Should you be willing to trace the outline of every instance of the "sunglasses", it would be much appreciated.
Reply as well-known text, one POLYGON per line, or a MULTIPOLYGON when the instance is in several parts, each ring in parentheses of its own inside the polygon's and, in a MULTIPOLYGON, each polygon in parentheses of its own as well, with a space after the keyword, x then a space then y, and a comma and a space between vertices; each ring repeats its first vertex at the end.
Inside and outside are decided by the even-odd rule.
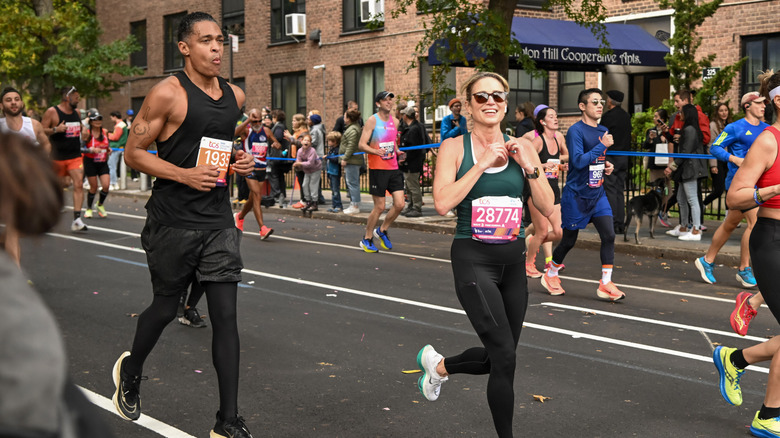
POLYGON ((589 102, 593 103, 595 105, 599 105, 599 104, 603 106, 606 104, 606 100, 602 99, 594 99, 589 102))
POLYGON ((72 86, 70 90, 66 93, 66 97, 69 97, 72 93, 77 92, 77 90, 75 86, 72 86))
POLYGON ((491 93, 483 92, 477 92, 472 94, 476 102, 480 104, 484 104, 488 102, 489 98, 492 97, 495 103, 502 103, 505 101, 508 93, 506 92, 495 91, 491 93))

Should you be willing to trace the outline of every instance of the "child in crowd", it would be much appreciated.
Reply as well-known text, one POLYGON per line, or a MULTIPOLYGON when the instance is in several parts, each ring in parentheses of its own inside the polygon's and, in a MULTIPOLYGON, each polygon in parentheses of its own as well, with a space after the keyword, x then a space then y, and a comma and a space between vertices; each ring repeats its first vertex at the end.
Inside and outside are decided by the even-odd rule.
POLYGON ((332 131, 326 135, 327 147, 327 172, 332 192, 332 208, 328 209, 328 212, 340 213, 343 208, 340 192, 341 168, 338 156, 341 138, 342 134, 337 131, 332 131))
POLYGON ((318 211, 318 191, 321 178, 322 161, 312 146, 311 136, 307 133, 300 138, 300 146, 293 168, 297 171, 304 171, 304 177, 302 187, 302 197, 306 204, 302 209, 303 212, 318 211))

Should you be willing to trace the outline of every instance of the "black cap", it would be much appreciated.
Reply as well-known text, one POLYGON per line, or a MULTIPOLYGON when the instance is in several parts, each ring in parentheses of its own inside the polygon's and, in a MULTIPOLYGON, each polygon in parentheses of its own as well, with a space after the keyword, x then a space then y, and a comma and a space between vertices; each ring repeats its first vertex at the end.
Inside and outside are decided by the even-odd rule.
POLYGON ((102 116, 97 109, 93 108, 88 111, 88 118, 91 120, 102 120, 102 116))
POLYGON ((392 93, 387 91, 381 91, 376 95, 375 99, 375 103, 379 102, 389 97, 389 98, 393 98, 396 96, 392 93))
POLYGON ((619 103, 623 102, 624 97, 624 93, 616 90, 611 90, 606 93, 609 98, 615 102, 619 103))

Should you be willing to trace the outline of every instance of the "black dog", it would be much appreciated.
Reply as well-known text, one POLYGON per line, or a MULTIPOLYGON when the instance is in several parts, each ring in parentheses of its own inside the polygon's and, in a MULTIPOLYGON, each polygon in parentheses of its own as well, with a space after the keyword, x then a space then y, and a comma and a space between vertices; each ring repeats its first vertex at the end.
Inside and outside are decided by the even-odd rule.
POLYGON ((627 211, 624 229, 624 241, 628 241, 627 235, 632 216, 636 216, 636 228, 634 233, 636 244, 642 244, 639 240, 639 232, 642 222, 643 216, 647 216, 650 220, 650 237, 654 239, 654 230, 658 215, 662 206, 662 198, 665 186, 665 178, 659 178, 647 185, 652 188, 647 194, 634 196, 627 205, 627 211))

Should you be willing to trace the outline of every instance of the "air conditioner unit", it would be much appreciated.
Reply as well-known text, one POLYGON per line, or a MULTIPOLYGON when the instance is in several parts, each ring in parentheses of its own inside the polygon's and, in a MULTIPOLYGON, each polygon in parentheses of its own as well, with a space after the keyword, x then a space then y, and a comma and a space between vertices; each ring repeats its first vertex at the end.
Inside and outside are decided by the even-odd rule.
POLYGON ((285 36, 306 36, 306 15, 304 14, 295 13, 285 15, 285 36))
MULTIPOLYGON (((447 105, 441 105, 435 108, 435 117, 437 122, 442 122, 443 118, 451 113, 447 105)), ((424 110, 424 121, 427 125, 433 123, 433 119, 432 114, 431 107, 426 107, 424 110)))
MULTIPOLYGON (((361 22, 365 23, 371 21, 375 19, 378 14, 383 14, 384 10, 384 0, 360 0, 361 10, 361 22)), ((380 20, 384 22, 383 17, 379 17, 380 20)))

